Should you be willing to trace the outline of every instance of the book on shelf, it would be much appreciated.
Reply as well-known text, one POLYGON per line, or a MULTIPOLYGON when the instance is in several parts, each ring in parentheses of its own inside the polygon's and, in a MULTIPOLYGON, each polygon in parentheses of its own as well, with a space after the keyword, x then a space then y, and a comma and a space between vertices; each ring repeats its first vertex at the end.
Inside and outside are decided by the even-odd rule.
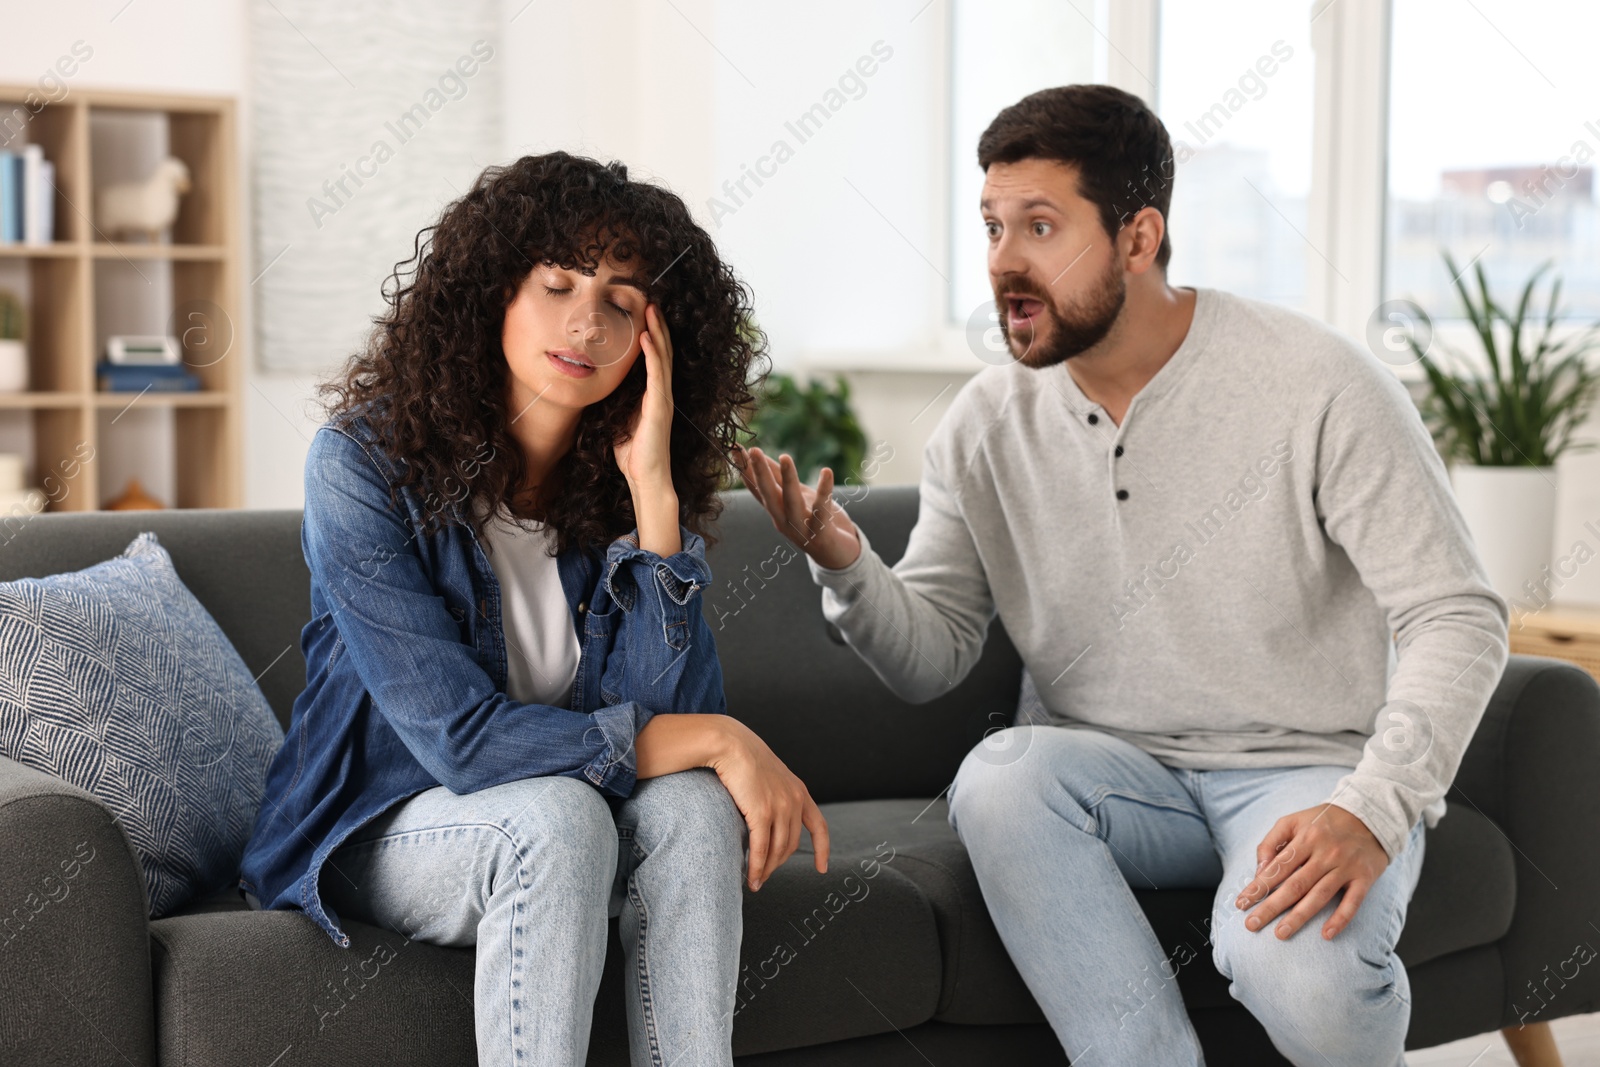
POLYGON ((22 158, 20 154, 7 150, 0 150, 0 244, 12 244, 20 242, 22 235, 22 158))
POLYGON ((96 365, 98 389, 105 392, 176 391, 197 391, 202 387, 199 377, 181 365, 124 365, 102 361, 96 365))
POLYGON ((54 239, 55 164, 44 158, 41 145, 23 145, 21 151, 0 150, 0 244, 48 244, 54 239))
POLYGON ((42 160, 41 165, 41 194, 37 204, 37 243, 52 243, 54 239, 55 165, 51 160, 42 160))

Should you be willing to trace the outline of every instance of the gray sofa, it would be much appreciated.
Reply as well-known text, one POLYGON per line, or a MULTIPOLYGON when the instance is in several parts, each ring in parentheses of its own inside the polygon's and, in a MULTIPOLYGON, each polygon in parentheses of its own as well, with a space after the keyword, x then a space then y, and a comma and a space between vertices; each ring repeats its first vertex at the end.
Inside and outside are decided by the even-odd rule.
MULTIPOLYGON (((999 942, 940 796, 966 750, 1016 709, 1021 664, 997 619, 980 663, 955 691, 928 705, 908 706, 890 694, 820 617, 817 588, 751 500, 731 496, 705 602, 724 663, 730 710, 758 730, 809 786, 829 818, 835 850, 829 875, 818 875, 799 854, 747 902, 736 1054, 745 1066, 1066 1063, 999 942)), ((227 888, 178 915, 150 923, 143 888, 123 834, 100 803, 60 781, 0 759, 0 937, 0 1064, 283 1067, 474 1063, 471 950, 442 949, 351 922, 352 948, 342 951, 300 913, 251 911, 227 888), (77 857, 69 883, 43 881, 77 857)), ((1542 1021, 1595 1009, 1600 969, 1572 964, 1576 945, 1599 944, 1600 857, 1600 690, 1588 675, 1563 662, 1514 655, 1449 796, 1449 812, 1429 838, 1427 859, 1399 948, 1412 974, 1414 1013, 1407 1047, 1421 1048, 1517 1023, 1519 1005, 1542 1021)), ((298 635, 310 612, 297 511, 47 514, 0 529, 0 581, 77 569, 118 554, 140 530, 155 530, 186 582, 232 639, 282 720, 305 681, 298 635)), ((1137 894, 1170 954, 1186 942, 1200 958, 1179 972, 1179 985, 1213 1064, 1283 1064, 1260 1028, 1230 997, 1202 939, 1210 892, 1179 890, 1137 894)), ((887 560, 898 558, 916 516, 916 488, 876 488, 849 506, 887 560)), ((616 941, 596 1006, 590 1063, 627 1064, 616 941)))

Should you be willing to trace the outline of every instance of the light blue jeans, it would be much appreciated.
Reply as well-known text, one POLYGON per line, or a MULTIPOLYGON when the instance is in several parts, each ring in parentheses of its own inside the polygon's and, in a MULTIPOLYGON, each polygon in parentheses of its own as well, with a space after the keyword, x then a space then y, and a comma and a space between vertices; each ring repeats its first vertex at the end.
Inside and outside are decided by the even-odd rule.
POLYGON ((481 1067, 581 1067, 587 1055, 594 1001, 602 973, 610 916, 617 916, 625 955, 630 1056, 634 1067, 729 1067, 741 934, 745 823, 714 771, 701 768, 639 781, 631 796, 612 807, 590 783, 570 777, 528 778, 457 796, 441 785, 404 800, 349 837, 329 859, 345 877, 328 870, 320 880, 324 898, 340 917, 354 918, 436 945, 476 948, 474 1001, 478 1061, 481 1067))
POLYGON ((1175 975, 1203 955, 1206 944, 1233 997, 1251 1010, 1285 1058, 1302 1067, 1400 1067, 1410 1015, 1410 984, 1395 950, 1424 858, 1424 823, 1417 820, 1405 849, 1384 869, 1348 926, 1329 941, 1319 931, 1343 898, 1340 892, 1286 941, 1273 935, 1276 920, 1250 932, 1234 902, 1257 873, 1256 849, 1277 818, 1325 803, 1348 767, 1322 765, 1240 770, 1171 769, 1129 742, 1089 728, 1024 725, 998 731, 966 756, 951 787, 949 817, 971 856, 988 910, 1010 955, 1075 1067, 1195 1067, 1205 1062, 1175 975), (1133 888, 1216 888, 1209 927, 1167 957, 1133 894, 1133 888))

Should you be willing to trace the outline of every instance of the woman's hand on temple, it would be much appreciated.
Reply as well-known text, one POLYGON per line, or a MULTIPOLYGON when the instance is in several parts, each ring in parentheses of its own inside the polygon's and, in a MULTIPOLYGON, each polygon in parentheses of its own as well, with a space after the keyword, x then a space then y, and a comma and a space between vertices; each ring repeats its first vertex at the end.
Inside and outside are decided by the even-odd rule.
POLYGON ((652 302, 645 309, 646 331, 641 338, 641 356, 646 362, 647 384, 638 410, 634 413, 624 438, 612 442, 614 458, 631 491, 641 547, 666 557, 681 550, 678 516, 679 504, 671 474, 670 437, 674 413, 671 382, 672 348, 669 332, 657 306, 652 302))

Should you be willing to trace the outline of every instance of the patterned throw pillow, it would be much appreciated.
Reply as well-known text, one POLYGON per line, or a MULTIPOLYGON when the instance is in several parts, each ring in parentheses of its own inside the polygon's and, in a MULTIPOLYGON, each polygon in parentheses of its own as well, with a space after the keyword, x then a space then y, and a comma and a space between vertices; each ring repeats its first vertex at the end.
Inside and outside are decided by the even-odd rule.
POLYGON ((183 584, 154 533, 141 533, 121 556, 77 572, 0 584, 0 754, 79 786, 104 801, 128 834, 143 869, 153 919, 171 913, 197 897, 232 884, 259 806, 268 763, 284 740, 280 725, 245 664, 209 613, 183 584))

